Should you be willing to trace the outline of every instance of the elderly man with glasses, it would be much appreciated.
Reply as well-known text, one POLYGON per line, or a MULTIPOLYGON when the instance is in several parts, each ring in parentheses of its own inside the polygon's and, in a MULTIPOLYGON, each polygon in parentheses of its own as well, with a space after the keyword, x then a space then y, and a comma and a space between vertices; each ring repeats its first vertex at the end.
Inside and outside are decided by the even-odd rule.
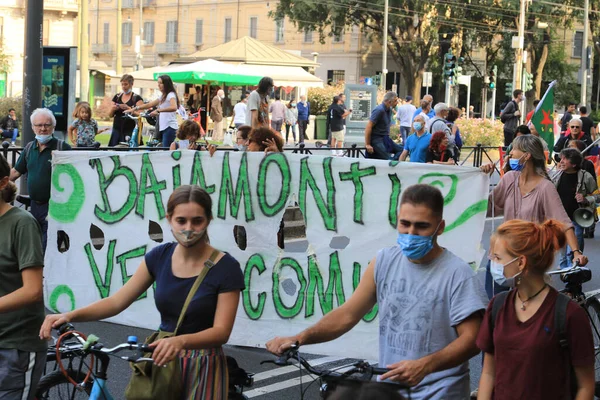
MULTIPOLYGON (((578 140, 582 141, 585 145, 586 149, 593 142, 590 136, 583 133, 582 130, 582 121, 578 118, 574 118, 569 121, 568 128, 564 136, 561 136, 554 146, 554 157, 557 162, 560 162, 560 153, 563 149, 568 148, 571 141, 578 140)), ((587 153, 583 155, 584 157, 588 155, 587 153)))
POLYGON ((53 135, 56 124, 56 120, 50 109, 40 108, 33 111, 30 118, 35 135, 35 140, 26 145, 11 171, 10 180, 14 181, 23 175, 27 173, 27 186, 31 201, 31 212, 42 228, 42 243, 44 251, 46 247, 48 222, 47 223, 48 207, 50 198, 52 165, 51 167, 52 151, 57 150, 71 150, 71 146, 61 140, 56 139, 53 135))

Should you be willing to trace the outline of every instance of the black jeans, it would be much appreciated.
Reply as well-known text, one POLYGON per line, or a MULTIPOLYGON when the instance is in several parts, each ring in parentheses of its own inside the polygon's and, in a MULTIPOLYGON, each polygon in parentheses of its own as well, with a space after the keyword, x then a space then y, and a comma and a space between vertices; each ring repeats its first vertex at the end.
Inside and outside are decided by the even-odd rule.
POLYGON ((286 124, 286 135, 285 140, 287 144, 289 136, 289 131, 291 130, 292 132, 294 144, 296 141, 296 125, 290 125, 286 124))
POLYGON ((49 205, 48 203, 39 203, 33 200, 32 199, 30 210, 31 213, 38 222, 41 228, 42 232, 42 248, 45 253, 47 243, 47 239, 48 221, 47 221, 49 205))
POLYGON ((504 129, 504 146, 508 146, 513 142, 514 136, 514 132, 510 130, 504 129))
POLYGON ((310 140, 306 133, 307 128, 309 120, 300 120, 298 121, 299 131, 299 143, 304 143, 304 139, 310 140))

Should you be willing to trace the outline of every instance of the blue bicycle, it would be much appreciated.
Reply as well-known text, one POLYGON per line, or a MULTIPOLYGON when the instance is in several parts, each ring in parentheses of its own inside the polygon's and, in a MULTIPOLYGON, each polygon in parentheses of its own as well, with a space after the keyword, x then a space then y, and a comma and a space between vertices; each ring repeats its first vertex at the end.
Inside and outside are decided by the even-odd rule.
MULTIPOLYGON (((136 336, 129 336, 127 342, 112 348, 106 348, 99 342, 99 338, 94 335, 90 335, 86 338, 84 334, 77 332, 71 324, 64 324, 58 328, 59 337, 54 345, 48 347, 47 363, 54 363, 54 369, 42 377, 38 385, 36 393, 36 400, 73 400, 77 399, 110 400, 115 400, 107 387, 108 368, 111 355, 126 361, 135 363, 147 361, 154 362, 151 358, 144 357, 144 353, 151 353, 152 349, 144 344, 139 344, 136 336), (131 351, 132 355, 116 355, 122 351, 131 351)), ((244 388, 252 387, 254 382, 252 373, 248 373, 239 366, 233 357, 227 356, 229 383, 229 390, 228 399, 233 400, 248 400, 243 393, 244 388)), ((116 396, 118 400, 124 396, 116 396)))

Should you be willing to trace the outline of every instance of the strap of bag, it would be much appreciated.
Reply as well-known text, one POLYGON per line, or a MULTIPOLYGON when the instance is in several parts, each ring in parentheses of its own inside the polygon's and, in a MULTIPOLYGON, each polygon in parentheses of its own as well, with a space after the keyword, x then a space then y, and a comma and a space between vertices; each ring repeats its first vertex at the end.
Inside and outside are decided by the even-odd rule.
POLYGON ((500 309, 503 306, 510 291, 505 291, 499 293, 494 297, 492 307, 491 324, 492 332, 493 332, 495 325, 497 316, 500 309))
POLYGON ((221 251, 215 249, 208 260, 204 263, 204 267, 198 276, 189 292, 182 309, 173 335, 176 336, 177 332, 183 321, 189 305, 191 301, 205 277, 213 266, 215 265, 215 261, 221 251))
POLYGON ((562 293, 559 293, 556 302, 555 307, 554 324, 557 335, 559 341, 560 347, 568 352, 568 343, 566 330, 567 308, 571 298, 566 295, 562 293))

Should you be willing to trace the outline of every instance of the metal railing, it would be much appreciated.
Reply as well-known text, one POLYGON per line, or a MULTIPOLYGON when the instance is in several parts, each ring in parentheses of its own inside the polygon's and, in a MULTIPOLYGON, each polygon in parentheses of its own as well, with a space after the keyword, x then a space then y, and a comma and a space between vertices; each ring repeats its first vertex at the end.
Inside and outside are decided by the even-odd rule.
POLYGON ((156 43, 155 45, 156 53, 159 54, 179 54, 180 50, 180 44, 178 43, 156 43))
POLYGON ((108 43, 104 43, 100 44, 96 44, 92 44, 92 53, 97 54, 112 54, 113 52, 113 45, 108 43))

